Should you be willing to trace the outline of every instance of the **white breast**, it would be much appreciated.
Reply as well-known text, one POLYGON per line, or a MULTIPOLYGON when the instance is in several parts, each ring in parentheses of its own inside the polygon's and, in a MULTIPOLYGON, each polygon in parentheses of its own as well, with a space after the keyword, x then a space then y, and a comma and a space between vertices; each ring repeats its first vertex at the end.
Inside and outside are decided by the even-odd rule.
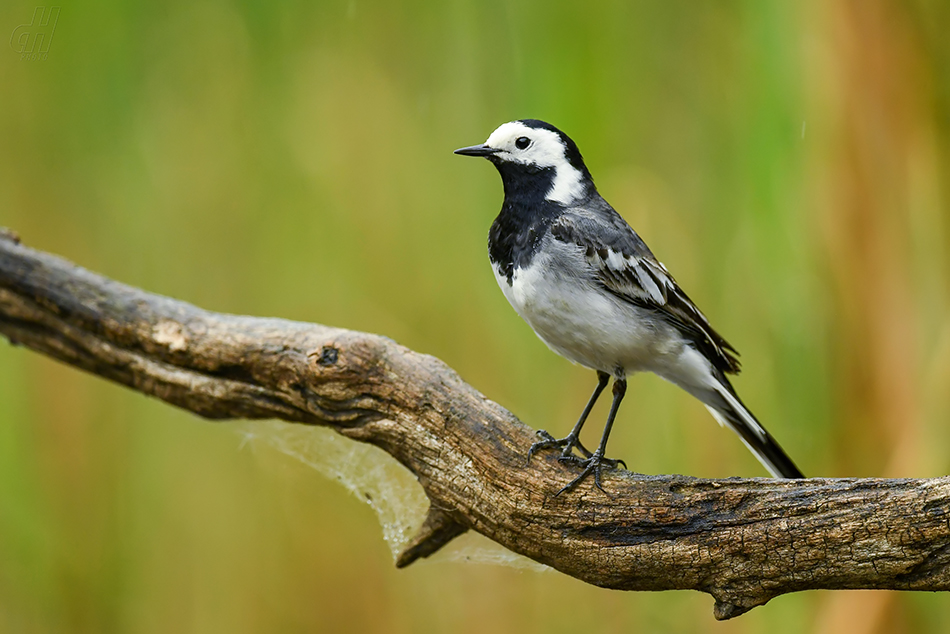
POLYGON ((580 248, 546 237, 540 253, 534 257, 529 266, 515 270, 510 285, 501 271, 495 268, 496 280, 512 306, 552 350, 574 362, 595 369, 622 376, 642 370, 657 370, 656 366, 671 360, 682 352, 683 342, 678 333, 667 324, 656 319, 652 313, 614 296, 598 286, 580 248))

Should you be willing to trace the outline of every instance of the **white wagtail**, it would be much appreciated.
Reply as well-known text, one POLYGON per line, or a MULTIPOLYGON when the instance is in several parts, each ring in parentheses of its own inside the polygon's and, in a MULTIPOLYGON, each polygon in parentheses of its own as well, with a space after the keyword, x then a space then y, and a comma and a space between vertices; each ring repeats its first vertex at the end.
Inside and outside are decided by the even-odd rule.
POLYGON ((721 425, 731 427, 774 477, 800 478, 804 475, 740 400, 725 374, 739 372, 738 353, 713 328, 639 236, 600 195, 575 143, 556 127, 542 121, 529 119, 504 123, 493 132, 484 144, 458 149, 455 154, 488 158, 500 173, 504 188, 504 203, 490 230, 488 244, 491 263, 498 283, 511 305, 553 351, 597 372, 598 384, 569 436, 559 440, 542 430, 537 433, 543 439, 531 446, 527 458, 540 449, 562 448, 560 459, 579 463, 584 471, 557 493, 571 489, 592 473, 599 489, 601 471, 624 463, 604 457, 608 437, 626 388, 627 375, 648 370, 675 384, 699 399, 721 425), (590 453, 578 438, 591 409, 613 375, 613 400, 598 449, 590 453), (583 459, 572 453, 576 447, 583 459))

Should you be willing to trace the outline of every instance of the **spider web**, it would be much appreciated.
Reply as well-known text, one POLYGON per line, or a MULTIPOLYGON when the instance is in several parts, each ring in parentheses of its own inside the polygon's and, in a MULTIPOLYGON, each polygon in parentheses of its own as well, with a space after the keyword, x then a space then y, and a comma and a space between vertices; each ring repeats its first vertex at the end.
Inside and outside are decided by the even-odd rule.
MULTIPOLYGON (((428 507, 428 499, 413 475, 388 454, 375 446, 350 440, 328 428, 270 420, 260 421, 238 421, 232 426, 242 437, 242 446, 275 450, 304 464, 326 477, 337 481, 358 499, 369 505, 375 512, 394 560, 414 536, 424 520, 428 507)), ((468 531, 425 561, 482 563, 508 566, 521 569, 545 570, 549 568, 510 551, 473 531, 468 531)))

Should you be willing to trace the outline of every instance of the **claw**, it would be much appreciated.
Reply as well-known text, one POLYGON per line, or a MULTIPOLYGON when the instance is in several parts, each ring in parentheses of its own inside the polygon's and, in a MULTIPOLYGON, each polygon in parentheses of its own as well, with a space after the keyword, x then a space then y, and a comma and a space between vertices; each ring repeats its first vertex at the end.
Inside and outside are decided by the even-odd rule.
POLYGON ((559 457, 561 461, 580 461, 582 460, 573 454, 573 449, 577 448, 588 460, 593 454, 583 446, 578 437, 572 434, 562 439, 556 439, 544 430, 540 430, 536 433, 541 440, 533 444, 529 449, 527 457, 528 462, 536 452, 544 449, 563 448, 559 457))
POLYGON ((543 440, 533 443, 529 449, 526 460, 526 464, 530 462, 530 460, 534 453, 540 450, 556 447, 560 447, 559 441, 544 430, 539 430, 535 433, 543 440))
POLYGON ((604 458, 602 454, 598 451, 585 460, 577 459, 577 462, 585 467, 583 471, 554 495, 556 497, 565 492, 573 489, 581 483, 581 482, 593 472, 595 486, 608 496, 610 496, 601 485, 601 474, 604 469, 616 469, 618 464, 623 464, 626 469, 626 464, 621 460, 604 458))

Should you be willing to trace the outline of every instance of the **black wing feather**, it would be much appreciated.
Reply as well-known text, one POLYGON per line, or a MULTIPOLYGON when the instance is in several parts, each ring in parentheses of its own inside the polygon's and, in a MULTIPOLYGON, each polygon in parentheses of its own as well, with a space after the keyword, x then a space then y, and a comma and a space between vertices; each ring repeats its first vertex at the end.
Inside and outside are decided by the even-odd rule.
POLYGON ((656 259, 646 244, 612 207, 601 199, 587 209, 568 211, 552 222, 551 231, 555 239, 576 245, 584 249, 588 262, 595 271, 598 280, 606 290, 618 297, 642 308, 653 310, 662 318, 680 330, 722 373, 738 373, 740 368, 736 350, 712 328, 707 319, 679 286, 663 265, 656 259))

